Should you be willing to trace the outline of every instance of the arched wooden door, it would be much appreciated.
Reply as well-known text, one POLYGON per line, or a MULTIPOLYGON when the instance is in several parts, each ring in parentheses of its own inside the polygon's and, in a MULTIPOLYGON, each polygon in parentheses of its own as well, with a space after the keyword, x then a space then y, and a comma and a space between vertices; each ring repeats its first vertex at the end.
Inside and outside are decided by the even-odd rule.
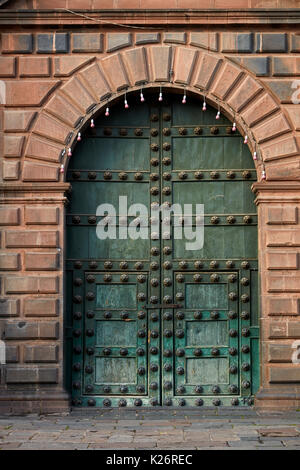
POLYGON ((73 403, 80 406, 147 406, 151 405, 186 406, 225 406, 250 404, 258 385, 259 356, 258 351, 258 317, 257 216, 251 187, 256 175, 251 155, 241 136, 231 130, 232 124, 225 118, 215 119, 216 111, 209 107, 204 113, 198 100, 183 105, 178 95, 164 96, 164 101, 159 103, 156 96, 148 94, 145 103, 132 102, 128 110, 120 104, 111 109, 109 118, 101 115, 82 137, 70 161, 67 177, 72 186, 71 201, 67 211, 67 257, 68 323, 72 345, 72 376, 71 383, 73 403), (127 197, 127 205, 138 203, 149 209, 159 203, 204 204, 204 247, 197 250, 186 250, 186 239, 174 239, 174 218, 170 239, 164 237, 164 219, 149 219, 149 225, 158 223, 157 232, 161 227, 161 235, 134 240, 122 238, 100 240, 97 236, 97 227, 102 218, 97 213, 97 207, 104 202, 116 207, 117 231, 135 225, 140 230, 138 215, 129 216, 127 222, 119 205, 119 196, 127 197))

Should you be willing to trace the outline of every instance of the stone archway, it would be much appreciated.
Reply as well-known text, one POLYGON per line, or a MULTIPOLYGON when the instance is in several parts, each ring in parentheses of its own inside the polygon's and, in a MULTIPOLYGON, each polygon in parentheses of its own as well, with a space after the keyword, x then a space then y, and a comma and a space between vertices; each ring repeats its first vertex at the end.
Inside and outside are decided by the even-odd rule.
MULTIPOLYGON (((36 101, 41 108, 36 117, 29 111, 21 125, 29 132, 25 147, 24 138, 9 136, 5 142, 11 152, 21 153, 24 148, 21 170, 22 185, 5 183, 6 202, 16 204, 15 191, 22 190, 30 194, 29 203, 40 204, 41 212, 28 209, 33 224, 43 224, 43 204, 49 213, 49 224, 58 224, 60 235, 63 239, 63 221, 50 206, 55 201, 63 206, 65 189, 64 174, 60 173, 61 165, 67 166, 67 150, 75 146, 77 134, 89 124, 89 120, 103 111, 110 102, 127 93, 137 91, 142 87, 168 87, 181 89, 198 96, 222 111, 231 121, 235 121, 242 135, 247 135, 250 149, 258 153, 256 166, 259 182, 253 185, 257 194, 259 237, 259 260, 261 276, 261 390, 258 395, 257 405, 262 402, 264 406, 278 406, 277 400, 281 399, 280 406, 299 406, 299 372, 294 365, 288 364, 292 340, 299 335, 299 304, 298 293, 299 277, 295 272, 298 268, 298 256, 296 247, 300 246, 298 224, 299 186, 297 182, 300 176, 299 153, 295 129, 286 113, 278 101, 263 83, 242 67, 220 54, 203 51, 193 47, 169 46, 140 46, 123 52, 104 55, 100 58, 68 65, 61 75, 71 77, 62 82, 55 81, 44 84, 38 92, 33 91, 36 101), (284 350, 285 358, 278 360, 278 350, 284 350), (266 181, 262 181, 262 171, 266 172, 266 181)), ((58 389, 62 389, 62 373, 56 378, 57 371, 53 369, 53 383, 59 383, 58 389)), ((46 239, 40 247, 57 246, 55 241, 46 239)), ((29 246, 37 246, 39 238, 28 241, 29 246)), ((9 163, 6 172, 16 172, 15 168, 9 163)), ((28 291, 40 292, 40 285, 33 288, 28 291)), ((62 325, 63 308, 61 304, 59 312, 62 325)), ((58 283, 62 290, 62 275, 58 283)), ((29 282, 40 282, 38 277, 29 282)), ((14 240, 12 246, 20 246, 14 240)), ((37 238, 37 231, 31 235, 37 238)), ((40 400, 38 393, 34 399, 40 400)), ((27 82, 27 91, 31 84, 27 82)))

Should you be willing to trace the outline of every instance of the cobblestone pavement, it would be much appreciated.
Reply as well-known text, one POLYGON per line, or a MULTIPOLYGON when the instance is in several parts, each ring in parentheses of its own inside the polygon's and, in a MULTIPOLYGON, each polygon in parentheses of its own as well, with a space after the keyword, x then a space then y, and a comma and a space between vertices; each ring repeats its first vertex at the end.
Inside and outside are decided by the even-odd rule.
POLYGON ((66 415, 31 416, 16 417, 6 416, 0 417, 0 450, 34 450, 47 449, 51 450, 120 449, 170 449, 182 450, 191 449, 220 449, 224 450, 245 449, 300 450, 300 412, 265 414, 248 409, 187 409, 173 410, 161 408, 162 409, 90 410, 78 410, 66 415))

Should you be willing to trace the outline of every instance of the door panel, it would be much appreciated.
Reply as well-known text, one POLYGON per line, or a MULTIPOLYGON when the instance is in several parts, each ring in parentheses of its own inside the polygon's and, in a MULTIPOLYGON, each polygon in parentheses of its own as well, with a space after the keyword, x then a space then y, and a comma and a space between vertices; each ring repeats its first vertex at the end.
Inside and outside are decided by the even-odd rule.
MULTIPOLYGON (((67 262, 69 298, 67 309, 72 342, 72 392, 74 406, 218 406, 251 404, 253 395, 258 387, 258 315, 257 216, 251 187, 256 175, 251 155, 241 136, 231 130, 231 124, 223 115, 217 123, 212 107, 202 112, 197 100, 183 106, 177 96, 164 97, 164 102, 152 107, 146 103, 157 103, 157 98, 149 94, 145 103, 131 104, 130 110, 112 108, 110 118, 102 116, 95 120, 95 128, 88 129, 77 146, 69 166, 67 176, 72 185, 72 193, 67 213, 67 262), (155 207, 170 204, 192 204, 204 204, 204 245, 202 249, 187 250, 185 238, 177 240, 173 233, 178 220, 172 213, 169 238, 167 222, 155 207), (97 215, 97 207, 103 203, 112 204, 116 210, 116 238, 100 240, 96 230, 104 215, 97 215), (119 196, 127 196, 127 205, 143 203, 149 211, 144 221, 137 212, 124 220, 124 214, 119 207, 119 196), (143 225, 148 231, 148 237, 124 240, 117 235, 124 224, 128 228, 134 226, 139 234, 143 225)), ((193 212, 192 225, 195 230, 196 218, 193 212)))

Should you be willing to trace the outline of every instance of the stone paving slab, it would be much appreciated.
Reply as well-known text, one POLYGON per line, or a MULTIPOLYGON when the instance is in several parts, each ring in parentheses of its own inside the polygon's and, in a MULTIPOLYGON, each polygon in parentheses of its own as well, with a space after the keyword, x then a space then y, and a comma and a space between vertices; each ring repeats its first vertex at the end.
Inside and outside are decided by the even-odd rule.
POLYGON ((45 449, 54 450, 68 449, 72 450, 101 449, 116 450, 120 449, 135 450, 151 449, 158 450, 191 450, 195 449, 204 450, 233 450, 250 449, 261 450, 270 449, 275 450, 300 449, 300 412, 263 414, 252 410, 225 410, 205 409, 201 411, 193 409, 177 410, 179 411, 143 409, 145 410, 83 410, 73 412, 68 415, 57 415, 41 416, 33 415, 21 417, 0 417, 0 450, 41 450, 45 449))

